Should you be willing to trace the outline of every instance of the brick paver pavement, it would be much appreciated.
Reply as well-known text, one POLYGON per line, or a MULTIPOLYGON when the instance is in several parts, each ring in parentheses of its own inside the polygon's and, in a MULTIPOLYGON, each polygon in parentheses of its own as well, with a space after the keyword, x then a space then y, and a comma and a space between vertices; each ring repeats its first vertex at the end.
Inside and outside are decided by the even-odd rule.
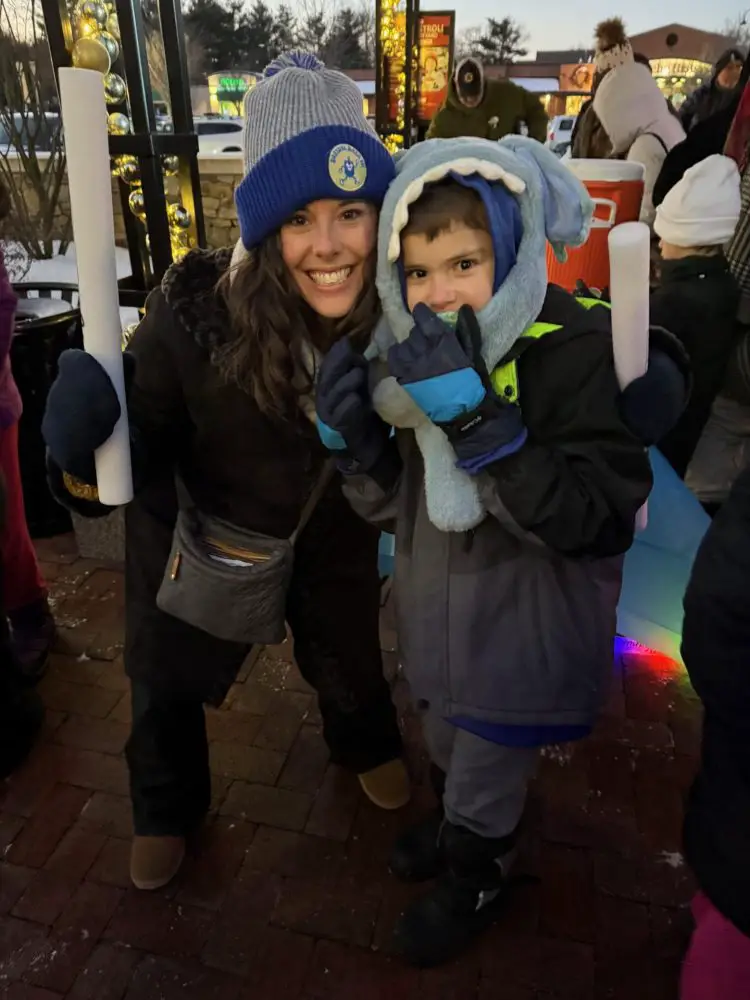
MULTIPOLYGON (((130 820, 123 746, 128 732, 129 698, 122 665, 122 573, 78 559, 67 539, 39 546, 60 626, 60 645, 41 689, 49 711, 44 738, 25 767, 0 788, 0 995, 8 1000, 372 1000, 674 1000, 679 962, 689 929, 690 878, 679 853, 682 801, 694 768, 700 728, 700 709, 683 676, 658 663, 633 657, 616 679, 611 705, 595 737, 582 746, 546 751, 529 807, 521 880, 508 900, 506 917, 469 955, 450 967, 423 973, 408 969, 389 954, 389 931, 413 890, 398 885, 386 872, 386 856, 394 834, 431 802, 421 781, 413 805, 399 815, 384 814, 362 799, 355 781, 328 763, 313 697, 290 660, 288 645, 268 650, 245 667, 223 709, 208 712, 214 791, 213 812, 179 880, 163 892, 143 895, 128 886, 127 867, 130 820)), ((415 776, 424 778, 425 761, 402 681, 394 680, 415 776)), ((394 636, 386 620, 383 633, 389 672, 395 676, 394 636)))

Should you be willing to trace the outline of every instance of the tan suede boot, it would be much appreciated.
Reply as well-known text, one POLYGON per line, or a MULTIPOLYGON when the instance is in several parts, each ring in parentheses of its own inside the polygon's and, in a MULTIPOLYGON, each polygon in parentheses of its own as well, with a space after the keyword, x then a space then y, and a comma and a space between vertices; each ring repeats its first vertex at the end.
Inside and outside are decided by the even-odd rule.
POLYGON ((173 836, 135 836, 132 843, 130 865, 130 877, 135 887, 141 890, 152 891, 167 885, 178 873, 184 860, 186 848, 184 838, 173 836))
POLYGON ((403 761, 399 759, 395 759, 358 776, 360 784, 366 796, 377 806, 385 810, 396 810, 402 808, 409 802, 411 793, 409 776, 403 761))

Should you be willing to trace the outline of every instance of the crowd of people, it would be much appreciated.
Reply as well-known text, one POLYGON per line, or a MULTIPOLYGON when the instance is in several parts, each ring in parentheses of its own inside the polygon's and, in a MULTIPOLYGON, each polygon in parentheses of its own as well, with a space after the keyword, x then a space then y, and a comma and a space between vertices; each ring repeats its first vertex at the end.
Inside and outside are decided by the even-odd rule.
MULTIPOLYGON (((594 209, 583 184, 544 145, 543 108, 513 85, 486 80, 478 59, 460 62, 431 136, 393 160, 368 124, 357 85, 305 52, 279 56, 247 96, 244 176, 235 193, 241 236, 236 248, 193 252, 168 270, 128 348, 125 367, 135 498, 127 507, 126 669, 132 685, 133 724, 127 748, 135 831, 129 872, 136 887, 150 891, 171 882, 183 863, 187 840, 205 819, 211 798, 204 706, 222 701, 256 639, 253 630, 200 619, 195 610, 211 586, 251 603, 259 637, 276 626, 271 609, 280 602, 301 672, 317 693, 330 759, 358 775, 364 794, 383 809, 397 810, 410 799, 409 775, 379 648, 378 540, 382 530, 394 533, 398 651, 428 747, 437 808, 396 840, 389 865, 396 878, 432 884, 404 912, 394 932, 399 952, 415 966, 435 966, 462 952, 501 912, 521 833, 527 790, 543 747, 587 738, 607 697, 623 563, 654 480, 647 448, 657 443, 679 476, 693 484, 707 473, 700 454, 728 422, 729 402, 747 421, 745 297, 748 138, 742 54, 733 50, 720 60, 711 83, 675 115, 615 18, 598 27, 595 92, 573 140, 574 153, 630 159, 643 164, 646 184, 641 213, 661 250, 646 373, 622 390, 616 381, 607 302, 582 299, 547 282, 546 252, 584 244, 594 209)), ((750 794, 745 706, 750 699, 745 667, 750 643, 750 482, 743 441, 734 448, 723 442, 722 493, 704 502, 713 516, 686 597, 684 657, 706 711, 704 755, 688 809, 686 848, 702 889, 694 904, 696 931, 684 968, 682 1000, 740 1000, 750 973, 750 794)), ((64 353, 43 421, 51 487, 61 503, 89 517, 110 513, 98 500, 94 453, 110 436, 122 410, 109 379, 92 356, 73 350, 64 353)), ((29 726, 1 731, 5 774, 26 754, 40 711, 28 707, 29 726)), ((7 660, 18 629, 13 614, 0 642, 7 660)), ((0 284, 0 318, 13 312, 12 289, 0 284)), ((3 697, 10 705, 32 697, 27 681, 3 697)), ((42 582, 30 600, 45 609, 42 582)), ((6 520, 15 487, 6 481, 6 520)))

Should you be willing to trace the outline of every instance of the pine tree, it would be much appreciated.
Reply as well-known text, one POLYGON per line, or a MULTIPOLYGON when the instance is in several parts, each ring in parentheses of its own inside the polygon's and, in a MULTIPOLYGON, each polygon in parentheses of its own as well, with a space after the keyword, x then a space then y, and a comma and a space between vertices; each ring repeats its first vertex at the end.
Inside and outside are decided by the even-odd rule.
POLYGON ((316 55, 320 58, 325 58, 326 43, 329 37, 329 23, 324 10, 317 9, 312 11, 300 22, 298 36, 299 47, 316 55))
POLYGON ((525 29, 510 17, 505 17, 501 20, 487 18, 487 30, 477 41, 477 50, 475 54, 479 56, 489 65, 503 65, 511 63, 518 57, 522 57, 528 54, 528 50, 522 46, 526 35, 525 29))
POLYGON ((205 62, 205 68, 208 73, 236 68, 242 60, 242 41, 237 29, 237 20, 239 13, 236 3, 230 7, 225 6, 217 0, 193 0, 184 15, 185 32, 201 46, 205 62))
POLYGON ((364 45, 364 27, 361 17, 349 7, 345 7, 339 13, 328 34, 325 44, 324 56, 327 64, 340 69, 355 69, 368 67, 369 61, 364 45))
POLYGON ((296 18, 290 6, 283 3, 278 7, 274 21, 271 60, 283 52, 291 50, 297 46, 297 37, 298 31, 296 18))
POLYGON ((241 36, 243 55, 243 69, 259 72, 263 70, 273 58, 275 53, 275 19, 270 9, 263 0, 254 0, 250 9, 242 19, 241 36))

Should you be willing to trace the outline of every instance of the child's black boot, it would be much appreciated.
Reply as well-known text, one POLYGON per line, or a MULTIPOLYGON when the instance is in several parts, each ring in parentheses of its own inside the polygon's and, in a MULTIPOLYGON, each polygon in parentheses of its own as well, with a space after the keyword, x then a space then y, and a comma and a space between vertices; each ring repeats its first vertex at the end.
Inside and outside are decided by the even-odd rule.
POLYGON ((500 839, 484 838, 463 828, 444 821, 439 838, 440 851, 448 870, 433 888, 409 906, 397 924, 394 934, 396 947, 410 965, 425 968, 440 965, 453 959, 468 947, 498 917, 503 904, 508 875, 515 856, 516 833, 500 839))

